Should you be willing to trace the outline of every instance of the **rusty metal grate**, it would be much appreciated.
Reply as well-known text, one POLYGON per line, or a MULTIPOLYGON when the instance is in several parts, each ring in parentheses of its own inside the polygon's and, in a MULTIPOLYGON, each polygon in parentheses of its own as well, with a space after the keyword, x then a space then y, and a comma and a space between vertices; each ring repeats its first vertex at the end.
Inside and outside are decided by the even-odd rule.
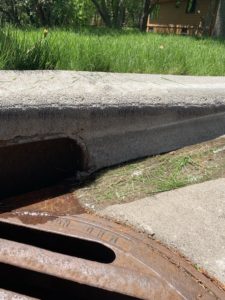
POLYGON ((82 209, 72 210, 71 203, 77 203, 72 193, 66 193, 57 193, 51 196, 43 191, 29 194, 4 200, 0 204, 0 299, 28 299, 32 298, 39 299, 174 299, 225 299, 224 290, 203 274, 199 272, 188 262, 176 253, 172 252, 154 240, 132 230, 131 229, 83 212, 82 209))

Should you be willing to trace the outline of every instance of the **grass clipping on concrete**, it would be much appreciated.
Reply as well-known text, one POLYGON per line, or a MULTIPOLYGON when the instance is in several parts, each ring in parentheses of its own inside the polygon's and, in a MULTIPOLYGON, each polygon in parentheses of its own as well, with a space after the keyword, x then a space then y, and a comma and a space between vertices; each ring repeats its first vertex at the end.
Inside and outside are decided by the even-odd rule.
POLYGON ((121 165, 110 169, 106 169, 99 172, 81 187, 75 190, 76 196, 85 207, 92 209, 104 208, 109 205, 128 202, 143 198, 161 192, 167 191, 221 177, 225 176, 225 136, 212 141, 192 146, 189 146, 182 149, 165 154, 121 165))

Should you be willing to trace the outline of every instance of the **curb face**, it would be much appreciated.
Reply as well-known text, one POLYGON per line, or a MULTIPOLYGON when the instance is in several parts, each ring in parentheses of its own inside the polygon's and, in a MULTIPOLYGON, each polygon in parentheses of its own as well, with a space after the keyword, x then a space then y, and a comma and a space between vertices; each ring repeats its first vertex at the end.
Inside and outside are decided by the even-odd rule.
POLYGON ((101 168, 121 163, 130 160, 174 150, 181 147, 211 139, 225 134, 225 79, 221 77, 193 77, 102 73, 46 71, 40 72, 0 72, 0 147, 50 140, 55 140, 64 138, 74 140, 82 150, 83 168, 79 171, 91 172, 101 168))

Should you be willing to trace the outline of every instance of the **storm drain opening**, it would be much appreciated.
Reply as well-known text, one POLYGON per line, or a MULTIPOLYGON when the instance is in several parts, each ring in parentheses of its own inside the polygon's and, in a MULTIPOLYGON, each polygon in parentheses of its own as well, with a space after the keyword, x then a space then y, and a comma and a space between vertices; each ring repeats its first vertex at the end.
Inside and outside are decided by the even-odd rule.
POLYGON ((85 284, 80 284, 45 274, 37 272, 16 267, 11 265, 0 263, 0 273, 4 275, 4 279, 0 283, 0 288, 13 292, 35 298, 42 299, 67 299, 88 300, 92 299, 105 300, 133 300, 138 298, 120 294, 120 293, 109 291, 95 287, 85 284))
POLYGON ((84 164, 84 154, 80 146, 74 140, 67 138, 58 138, 60 139, 55 139, 8 146, 0 148, 0 180, 1 184, 0 193, 0 199, 32 191, 37 189, 55 184, 67 178, 76 176, 77 171, 83 170, 84 164))
POLYGON ((0 221, 0 238, 32 246, 62 254, 97 262, 107 264, 112 263, 116 257, 114 251, 100 243, 99 242, 91 241, 85 239, 68 236, 50 232, 12 224, 3 222, 0 221))

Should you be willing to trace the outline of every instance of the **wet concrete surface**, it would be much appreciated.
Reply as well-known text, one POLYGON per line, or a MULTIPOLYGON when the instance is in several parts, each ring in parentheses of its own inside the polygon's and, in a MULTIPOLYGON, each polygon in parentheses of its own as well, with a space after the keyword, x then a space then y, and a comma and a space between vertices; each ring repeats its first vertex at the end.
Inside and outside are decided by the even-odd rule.
POLYGON ((74 193, 73 194, 71 188, 65 184, 60 185, 54 186, 16 196, 0 200, 0 218, 7 218, 15 216, 24 224, 42 224, 59 216, 74 215, 78 215, 86 212, 80 204, 74 193))

